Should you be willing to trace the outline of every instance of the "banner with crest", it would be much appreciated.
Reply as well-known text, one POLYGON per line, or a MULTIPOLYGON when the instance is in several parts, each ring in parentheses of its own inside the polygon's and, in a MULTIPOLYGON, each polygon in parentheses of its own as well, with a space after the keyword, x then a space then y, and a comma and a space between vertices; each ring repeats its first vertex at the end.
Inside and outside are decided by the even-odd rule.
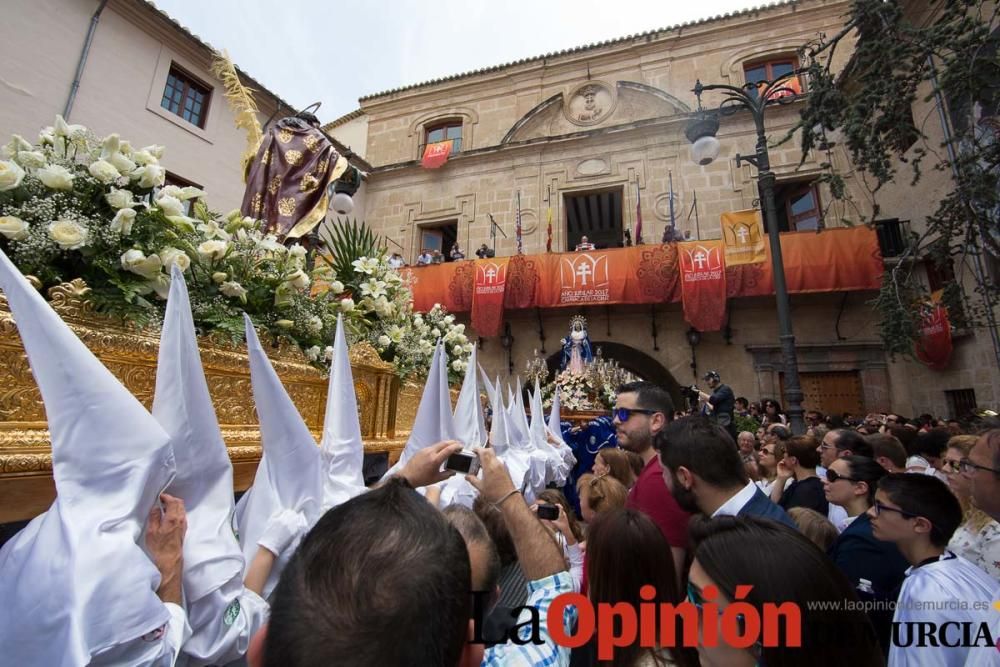
POLYGON ((722 240, 685 242, 677 244, 680 261, 682 302, 685 320, 698 331, 718 331, 724 326, 727 300, 725 263, 723 256, 724 248, 722 240))

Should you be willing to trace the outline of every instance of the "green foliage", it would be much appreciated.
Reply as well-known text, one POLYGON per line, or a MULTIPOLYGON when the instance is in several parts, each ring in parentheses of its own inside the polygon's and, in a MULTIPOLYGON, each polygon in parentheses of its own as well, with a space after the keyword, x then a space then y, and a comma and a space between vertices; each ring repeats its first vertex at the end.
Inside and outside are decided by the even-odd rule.
MULTIPOLYGON (((888 353, 910 355, 919 332, 918 306, 929 295, 911 266, 913 260, 929 259, 941 267, 955 267, 956 279, 947 283, 943 298, 954 326, 980 326, 999 296, 997 284, 986 281, 974 261, 986 251, 1000 258, 1000 137, 997 120, 1000 97, 1000 37, 993 35, 1000 23, 994 5, 983 0, 853 0, 844 29, 831 37, 823 35, 799 51, 809 84, 809 95, 799 123, 789 134, 800 131, 803 160, 822 143, 827 131, 837 131, 837 141, 847 149, 854 169, 862 173, 872 195, 873 219, 879 218, 878 191, 889 183, 914 187, 924 175, 924 161, 933 160, 933 169, 953 174, 953 187, 926 216, 926 230, 901 259, 901 265, 887 267, 883 287, 873 304, 880 316, 879 328, 888 353), (922 128, 940 122, 936 110, 916 118, 913 105, 924 101, 932 111, 941 97, 946 101, 952 133, 950 145, 943 146, 928 140, 922 128), (833 71, 834 54, 852 34, 857 40, 845 70, 833 71), (972 301, 962 288, 962 275, 974 276, 978 298, 972 301)), ((841 175, 831 173, 825 178, 835 199, 849 198, 841 175)))
POLYGON ((333 270, 335 279, 349 287, 356 287, 359 276, 352 263, 359 258, 376 258, 385 254, 386 248, 380 237, 372 232, 363 221, 359 223, 356 219, 349 222, 343 221, 329 227, 329 233, 321 236, 330 253, 329 257, 323 255, 322 260, 333 270))
POLYGON ((761 425, 759 421, 750 416, 734 415, 734 421, 737 433, 745 431, 756 434, 761 425))

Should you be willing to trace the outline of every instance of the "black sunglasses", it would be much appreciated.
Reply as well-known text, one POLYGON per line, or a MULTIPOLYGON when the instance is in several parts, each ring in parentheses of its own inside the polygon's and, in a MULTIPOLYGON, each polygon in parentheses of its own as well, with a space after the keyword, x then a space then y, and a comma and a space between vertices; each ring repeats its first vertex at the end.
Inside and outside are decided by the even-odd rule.
POLYGON ((835 471, 831 469, 828 469, 826 474, 827 476, 827 481, 832 484, 839 480, 844 480, 856 483, 862 481, 855 478, 852 478, 839 474, 835 471))
POLYGON ((614 408, 612 411, 612 418, 617 420, 622 423, 627 422, 633 413, 650 415, 656 412, 652 410, 633 408, 614 408))

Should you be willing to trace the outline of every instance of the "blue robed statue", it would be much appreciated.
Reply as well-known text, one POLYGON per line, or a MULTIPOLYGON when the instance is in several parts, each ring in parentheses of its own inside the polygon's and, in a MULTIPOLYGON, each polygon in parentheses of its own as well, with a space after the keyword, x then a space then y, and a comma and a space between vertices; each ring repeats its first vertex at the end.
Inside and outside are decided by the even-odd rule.
POLYGON ((586 364, 592 361, 593 357, 589 338, 586 328, 586 319, 581 316, 575 316, 571 321, 569 336, 560 340, 563 347, 560 369, 564 370, 568 369, 571 373, 580 374, 584 372, 586 364))

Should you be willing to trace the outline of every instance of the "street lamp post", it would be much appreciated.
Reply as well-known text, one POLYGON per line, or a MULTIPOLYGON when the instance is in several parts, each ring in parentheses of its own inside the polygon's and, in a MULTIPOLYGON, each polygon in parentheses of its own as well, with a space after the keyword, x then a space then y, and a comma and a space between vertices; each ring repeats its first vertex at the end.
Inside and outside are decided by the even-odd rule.
POLYGON ((711 162, 719 152, 718 140, 713 136, 718 129, 717 115, 728 115, 742 110, 749 111, 755 123, 757 139, 755 156, 736 155, 737 169, 744 160, 758 169, 758 190, 769 239, 779 327, 779 339, 782 352, 787 402, 787 413, 793 434, 802 434, 805 430, 802 405, 803 395, 800 384, 796 351, 779 232, 774 193, 775 175, 770 166, 764 120, 765 109, 769 106, 793 101, 797 91, 785 84, 798 72, 792 72, 771 82, 749 83, 744 87, 721 84, 704 85, 698 80, 693 90, 698 99, 698 108, 701 112, 701 95, 704 91, 721 90, 726 96, 715 115, 702 112, 687 128, 686 133, 693 145, 692 152, 696 162, 703 165, 711 162))

